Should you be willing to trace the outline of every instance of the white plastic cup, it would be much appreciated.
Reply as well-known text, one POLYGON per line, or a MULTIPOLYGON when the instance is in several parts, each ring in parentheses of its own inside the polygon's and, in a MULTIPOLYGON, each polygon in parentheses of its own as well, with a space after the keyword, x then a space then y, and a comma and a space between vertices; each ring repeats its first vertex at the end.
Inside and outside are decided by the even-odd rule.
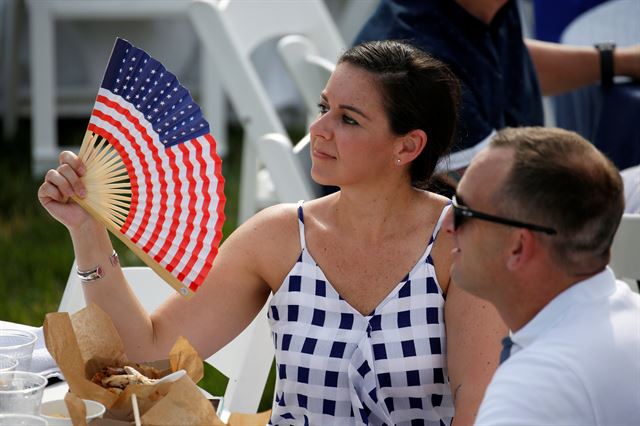
POLYGON ((48 426, 48 423, 46 419, 37 416, 24 414, 15 414, 0 414, 0 426, 48 426))
MULTIPOLYGON (((64 400, 60 399, 58 400, 47 401, 41 404, 40 413, 41 417, 47 420, 49 426, 71 426, 72 424, 66 404, 64 400)), ((96 401, 83 399, 86 410, 86 417, 87 423, 96 418, 102 418, 107 408, 102 404, 96 401)))
POLYGON ((15 370, 18 364, 18 360, 14 357, 6 355, 0 355, 0 372, 12 371, 15 370))
POLYGON ((29 371, 34 347, 37 337, 34 333, 26 330, 8 329, 0 329, 0 355, 5 355, 13 357, 19 361, 16 370, 25 371, 29 371))
POLYGON ((44 389, 47 383, 47 379, 42 375, 34 373, 18 371, 0 372, 0 413, 14 413, 39 415, 39 413, 44 389))

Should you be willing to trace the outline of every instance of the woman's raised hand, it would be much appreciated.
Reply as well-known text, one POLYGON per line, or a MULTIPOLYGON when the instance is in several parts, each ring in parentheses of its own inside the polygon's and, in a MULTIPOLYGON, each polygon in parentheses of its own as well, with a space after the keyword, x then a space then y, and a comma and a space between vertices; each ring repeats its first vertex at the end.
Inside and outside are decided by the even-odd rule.
POLYGON ((63 151, 59 156, 60 166, 54 169, 49 170, 45 176, 44 181, 38 191, 38 198, 43 207, 57 220, 67 227, 69 230, 78 229, 84 224, 94 220, 91 217, 84 209, 74 202, 69 202, 70 198, 73 194, 83 199, 86 195, 86 190, 80 178, 86 171, 85 166, 77 155, 70 151, 63 151))

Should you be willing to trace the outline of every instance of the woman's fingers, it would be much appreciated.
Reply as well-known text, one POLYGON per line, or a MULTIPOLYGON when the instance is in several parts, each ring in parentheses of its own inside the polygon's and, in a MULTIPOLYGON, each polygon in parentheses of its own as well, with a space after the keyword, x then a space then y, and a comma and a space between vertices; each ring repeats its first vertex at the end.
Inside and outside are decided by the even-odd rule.
MULTIPOLYGON (((49 183, 48 184, 54 187, 60 193, 60 197, 51 197, 58 201, 65 202, 67 198, 71 196, 74 192, 73 188, 67 178, 60 173, 57 169, 51 169, 46 173, 45 178, 45 184, 49 183)), ((48 193, 53 193, 48 187, 44 187, 48 189, 48 193)))
POLYGON ((60 165, 57 169, 52 169, 47 172, 41 185, 38 190, 38 198, 43 207, 48 211, 50 215, 63 224, 69 229, 75 229, 92 218, 80 206, 74 203, 68 203, 70 197, 76 195, 83 199, 86 194, 86 189, 80 177, 86 172, 85 167, 80 159, 73 153, 69 151, 65 151, 59 155, 60 165))
POLYGON ((68 193, 63 190, 66 196, 70 196, 76 194, 82 198, 86 195, 85 188, 82 182, 75 169, 68 163, 65 163, 59 166, 57 170, 60 175, 66 179, 68 185, 72 192, 68 193))
POLYGON ((68 164, 75 172, 79 176, 84 176, 86 169, 81 159, 74 153, 70 151, 62 151, 59 156, 59 161, 61 165, 68 164))
POLYGON ((60 166, 56 169, 51 169, 46 173, 43 185, 40 187, 39 194, 41 193, 57 201, 66 202, 67 198, 73 195, 77 195, 83 198, 86 194, 85 188, 80 178, 86 171, 85 167, 79 157, 70 151, 63 151, 59 156, 60 166))
POLYGON ((59 199, 46 185, 40 186, 52 195, 52 198, 62 202, 66 201, 66 198, 76 195, 83 197, 86 195, 86 190, 79 176, 69 163, 64 163, 56 169, 52 169, 47 172, 45 176, 45 182, 53 186, 57 189, 64 199, 59 199))
MULTIPOLYGON (((45 205, 51 200, 59 202, 63 202, 66 201, 65 197, 56 186, 47 180, 47 176, 45 176, 45 180, 39 188, 38 191, 38 197, 41 203, 45 205)), ((47 174, 48 175, 55 170, 50 170, 47 174)))

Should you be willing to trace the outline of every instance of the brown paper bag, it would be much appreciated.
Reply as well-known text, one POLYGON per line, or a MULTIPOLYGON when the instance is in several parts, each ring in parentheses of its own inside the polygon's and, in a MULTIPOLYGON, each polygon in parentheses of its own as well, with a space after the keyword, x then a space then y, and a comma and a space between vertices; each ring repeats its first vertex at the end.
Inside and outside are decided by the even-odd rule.
POLYGON ((96 305, 92 304, 71 316, 67 313, 50 313, 45 317, 44 332, 46 346, 67 380, 71 392, 84 399, 91 399, 101 402, 109 409, 105 417, 129 421, 133 419, 131 400, 131 394, 136 393, 144 425, 182 424, 187 425, 200 425, 213 424, 217 420, 214 409, 195 384, 202 378, 204 373, 202 361, 196 351, 185 338, 180 337, 170 352, 168 363, 170 367, 162 371, 149 365, 141 365, 138 369, 150 378, 159 378, 173 371, 183 369, 187 371, 187 375, 175 382, 150 385, 129 385, 119 396, 90 381, 94 374, 107 366, 121 366, 128 363, 122 342, 109 316, 96 305))
POLYGON ((232 413, 229 418, 228 426, 262 426, 267 425, 271 414, 271 410, 260 413, 254 414, 232 413))

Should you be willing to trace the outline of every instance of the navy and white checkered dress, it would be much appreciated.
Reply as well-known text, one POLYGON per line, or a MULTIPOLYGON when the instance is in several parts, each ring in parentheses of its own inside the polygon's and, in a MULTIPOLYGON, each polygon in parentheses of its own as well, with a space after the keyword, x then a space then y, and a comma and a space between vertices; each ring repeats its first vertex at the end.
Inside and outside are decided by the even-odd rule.
POLYGON ((274 404, 270 425, 353 425, 360 424, 383 425, 450 425, 454 412, 446 365, 446 340, 443 310, 444 300, 430 253, 448 206, 444 208, 422 257, 413 268, 371 314, 364 316, 342 299, 306 249, 303 210, 300 204, 298 212, 302 253, 271 301, 268 314, 276 351, 277 375, 274 404))

